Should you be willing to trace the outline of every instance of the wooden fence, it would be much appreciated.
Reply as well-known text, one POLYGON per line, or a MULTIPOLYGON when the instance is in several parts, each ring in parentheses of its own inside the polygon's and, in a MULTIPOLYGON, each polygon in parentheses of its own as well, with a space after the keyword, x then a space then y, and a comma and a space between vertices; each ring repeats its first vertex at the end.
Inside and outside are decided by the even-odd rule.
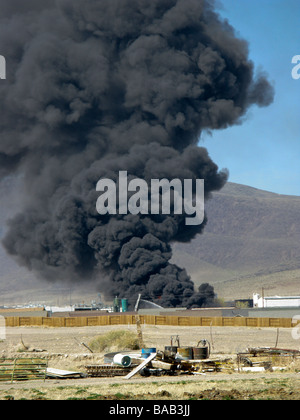
MULTIPOLYGON (((270 318, 238 317, 202 317, 184 316, 152 315, 140 315, 140 320, 141 324, 155 325, 184 326, 204 326, 257 327, 290 328, 296 325, 290 318, 270 318)), ((134 315, 119 314, 121 315, 115 315, 63 317, 6 317, 6 327, 32 326, 53 327, 77 327, 98 326, 121 325, 135 324, 136 320, 134 315)))

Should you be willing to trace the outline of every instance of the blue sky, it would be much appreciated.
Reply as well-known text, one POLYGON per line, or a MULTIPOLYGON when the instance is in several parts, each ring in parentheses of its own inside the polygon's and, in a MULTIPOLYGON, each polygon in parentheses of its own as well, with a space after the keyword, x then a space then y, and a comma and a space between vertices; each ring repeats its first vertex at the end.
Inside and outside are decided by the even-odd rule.
POLYGON ((254 62, 257 69, 261 68, 267 72, 269 80, 275 85, 275 98, 273 104, 266 108, 251 107, 248 117, 242 125, 230 127, 225 130, 212 131, 212 136, 208 134, 203 135, 199 144, 207 148, 211 157, 220 168, 227 168, 230 174, 229 181, 234 182, 277 193, 283 194, 300 195, 300 79, 296 80, 292 78, 291 71, 294 66, 291 62, 293 56, 300 55, 300 0, 222 0, 219 11, 222 17, 227 18, 240 36, 249 42, 250 59, 254 62))

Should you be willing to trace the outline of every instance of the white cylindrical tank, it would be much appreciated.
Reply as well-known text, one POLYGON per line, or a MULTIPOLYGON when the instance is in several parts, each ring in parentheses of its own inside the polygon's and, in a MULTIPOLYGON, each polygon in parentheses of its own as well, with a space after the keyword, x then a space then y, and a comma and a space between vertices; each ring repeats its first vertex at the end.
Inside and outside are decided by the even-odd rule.
POLYGON ((121 354, 119 353, 120 354, 116 354, 113 359, 113 363, 117 365, 125 367, 129 367, 131 364, 131 360, 130 356, 121 354))

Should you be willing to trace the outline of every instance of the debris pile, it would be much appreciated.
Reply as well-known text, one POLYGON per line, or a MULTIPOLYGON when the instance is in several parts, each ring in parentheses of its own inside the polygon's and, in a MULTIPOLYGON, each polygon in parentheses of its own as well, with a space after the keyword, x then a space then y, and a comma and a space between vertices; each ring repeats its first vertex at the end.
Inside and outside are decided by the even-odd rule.
POLYGON ((104 357, 105 364, 99 365, 90 365, 86 366, 88 376, 99 377, 124 376, 124 379, 129 379, 138 373, 142 376, 147 377, 151 375, 158 376, 166 375, 195 374, 205 374, 205 372, 218 372, 222 370, 233 370, 231 358, 210 358, 210 343, 206 340, 200 340, 196 347, 180 347, 179 336, 171 336, 171 345, 165 347, 164 351, 157 350, 156 348, 143 348, 140 353, 123 352, 106 354, 104 357), (175 340, 177 345, 173 345, 175 340))
MULTIPOLYGON (((73 379, 85 377, 122 377, 127 380, 138 374, 144 377, 155 376, 200 375, 220 372, 231 373, 235 371, 242 372, 246 371, 259 372, 291 369, 300 372, 300 350, 272 347, 248 347, 245 351, 237 353, 236 358, 232 355, 220 357, 216 354, 212 357, 210 341, 203 339, 194 346, 181 346, 179 336, 171 336, 170 345, 164 347, 164 351, 154 347, 148 348, 144 347, 140 350, 131 350, 108 353, 104 355, 104 363, 98 364, 100 354, 86 355, 81 355, 80 358, 85 360, 84 364, 80 365, 79 371, 57 369, 57 365, 53 368, 48 367, 48 359, 51 359, 51 355, 44 355, 39 358, 30 356, 24 357, 0 357, 0 381, 8 381, 12 382, 39 379, 73 379), (90 361, 88 365, 87 358, 90 361)), ((21 339, 22 349, 29 351, 29 347, 21 339)), ((62 368, 65 369, 65 359, 68 355, 64 354, 62 368)), ((56 362, 58 362, 56 354, 56 362)))
POLYGON ((267 370, 271 371, 281 369, 285 369, 298 359, 300 361, 300 351, 292 349, 282 349, 275 347, 251 347, 247 348, 245 352, 241 352, 237 354, 238 371, 262 371, 267 370))

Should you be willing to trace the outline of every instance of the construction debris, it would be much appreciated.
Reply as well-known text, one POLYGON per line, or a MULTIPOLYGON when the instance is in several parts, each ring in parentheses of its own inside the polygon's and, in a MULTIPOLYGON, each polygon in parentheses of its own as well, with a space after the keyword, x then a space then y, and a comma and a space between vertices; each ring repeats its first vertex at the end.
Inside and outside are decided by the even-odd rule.
POLYGON ((284 369, 294 361, 298 358, 300 358, 300 351, 292 349, 280 349, 276 347, 251 347, 247 348, 245 352, 241 352, 237 354, 238 371, 243 371, 247 370, 254 371, 261 371, 265 370, 272 371, 278 369, 284 369), (281 365, 279 367, 274 365, 281 365))
POLYGON ((156 357, 156 353, 153 353, 149 355, 150 356, 146 359, 132 371, 127 375, 126 375, 125 379, 129 379, 137 373, 156 357))
MULTIPOLYGON (((97 354, 84 356, 90 356, 91 363, 85 366, 86 372, 70 371, 52 368, 48 368, 46 358, 17 357, 10 359, 0 357, 0 381, 21 381, 35 379, 64 379, 88 377, 112 377, 119 376, 126 380, 130 379, 138 374, 145 377, 167 375, 171 376, 182 375, 205 375, 210 373, 227 372, 243 372, 247 371, 254 372, 260 372, 286 369, 292 367, 297 369, 300 358, 300 350, 272 347, 249 347, 243 352, 237 353, 237 358, 229 357, 213 357, 210 353, 211 348, 210 343, 205 339, 199 340, 195 347, 189 346, 184 347, 180 345, 179 335, 172 335, 170 345, 161 350, 154 348, 143 348, 138 351, 121 351, 104 355, 104 364, 96 364, 97 354)), ((25 345, 21 336, 22 350, 29 351, 29 347, 25 345)), ((87 346, 82 342, 76 341, 81 345, 87 346)))
POLYGON ((157 350, 154 348, 143 348, 140 354, 127 352, 121 353, 110 353, 104 356, 104 360, 108 364, 102 365, 85 366, 89 376, 124 376, 124 379, 129 379, 138 373, 143 376, 156 375, 154 376, 169 375, 192 374, 204 374, 207 372, 233 371, 233 361, 229 358, 210 358, 210 343, 206 340, 199 340, 196 347, 180 347, 179 335, 171 336, 171 345, 165 347, 164 351, 157 350))
POLYGON ((166 346, 164 351, 153 349, 142 349, 141 354, 125 352, 117 354, 113 353, 106 355, 106 359, 111 364, 87 366, 88 375, 93 376, 122 376, 128 380, 138 373, 143 376, 180 375, 184 374, 199 375, 204 375, 208 373, 242 371, 260 372, 265 371, 270 371, 287 368, 291 362, 300 356, 300 351, 296 350, 272 348, 273 347, 253 347, 249 348, 244 352, 238 353, 236 361, 231 357, 215 358, 210 356, 210 343, 206 340, 200 340, 195 347, 179 347, 180 341, 178 336, 171 336, 171 346, 166 346), (236 362, 238 367, 236 370, 236 362))
POLYGON ((247 349, 249 353, 254 355, 255 357, 259 354, 278 355, 284 355, 298 357, 300 356, 300 350, 288 349, 281 349, 274 347, 275 348, 269 347, 261 347, 255 348, 257 347, 252 348, 252 347, 247 349))
POLYGON ((88 365, 87 367, 86 365, 87 374, 88 376, 95 377, 109 377, 120 376, 124 376, 131 372, 130 368, 121 367, 112 365, 88 365))
POLYGON ((58 369, 51 368, 47 368, 46 373, 47 378, 64 379, 79 378, 87 376, 84 373, 80 372, 70 371, 58 369))

